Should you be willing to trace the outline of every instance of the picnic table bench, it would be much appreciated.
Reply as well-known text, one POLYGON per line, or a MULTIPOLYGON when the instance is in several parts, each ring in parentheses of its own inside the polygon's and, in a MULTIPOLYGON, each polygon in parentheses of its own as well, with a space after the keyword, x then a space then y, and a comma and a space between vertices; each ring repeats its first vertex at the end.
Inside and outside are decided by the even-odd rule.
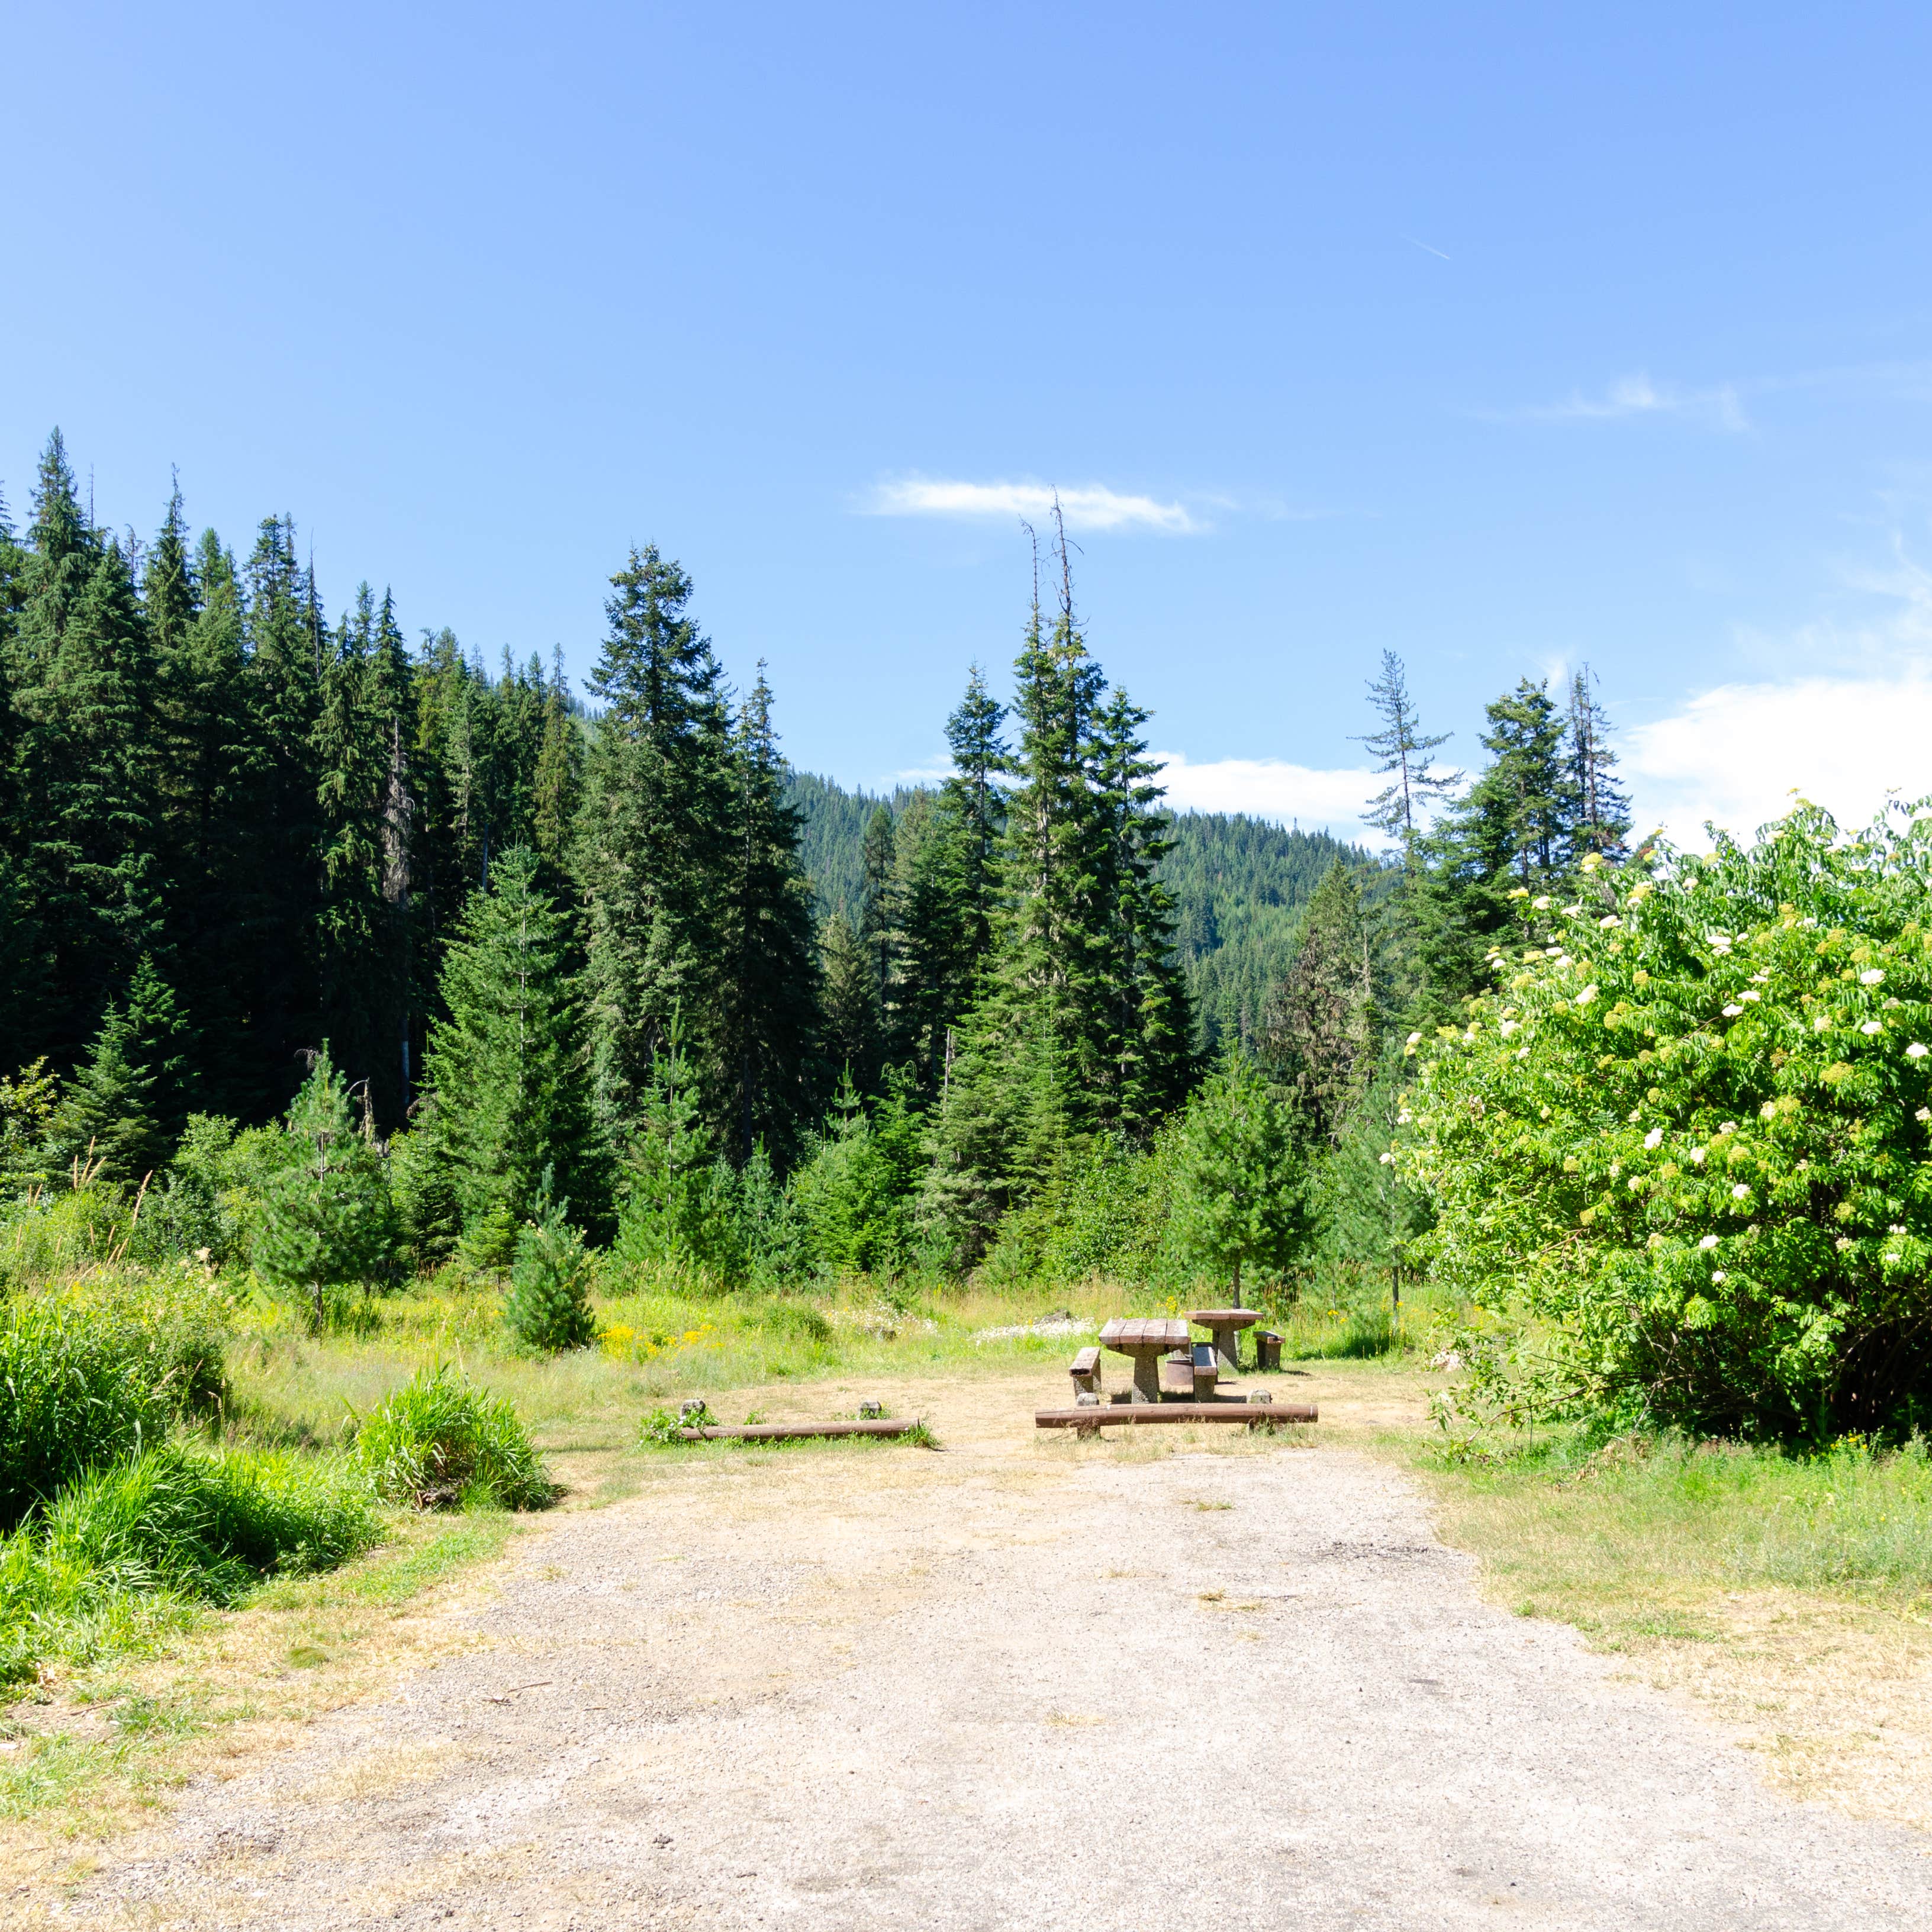
POLYGON ((1078 1352, 1070 1368, 1070 1375, 1077 1390, 1085 1391, 1097 1391, 1100 1385, 1100 1350, 1097 1346, 1090 1346, 1083 1348, 1078 1352))
POLYGON ((1259 1311, 1238 1308, 1218 1308, 1192 1311, 1189 1318, 1192 1323, 1209 1328, 1214 1337, 1213 1346, 1227 1372, 1232 1374, 1239 1372, 1239 1331, 1259 1322, 1259 1311))
POLYGON ((1100 1332, 1100 1346, 1129 1356, 1133 1362, 1133 1401, 1158 1404, 1161 1396, 1160 1368, 1162 1358, 1174 1348, 1192 1346, 1188 1321, 1178 1318, 1115 1318, 1108 1321, 1100 1332))

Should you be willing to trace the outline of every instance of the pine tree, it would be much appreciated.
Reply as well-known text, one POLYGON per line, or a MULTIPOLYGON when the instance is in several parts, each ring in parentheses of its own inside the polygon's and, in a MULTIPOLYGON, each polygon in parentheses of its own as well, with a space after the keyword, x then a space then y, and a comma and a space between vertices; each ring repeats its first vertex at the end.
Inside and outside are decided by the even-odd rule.
POLYGON ((761 1142, 782 1164, 788 1160, 820 1096, 821 1009, 818 962, 812 926, 812 892, 800 866, 798 814, 784 799, 784 770, 771 721, 772 694, 760 662, 757 682, 742 710, 730 746, 734 810, 726 902, 721 923, 724 980, 720 1021, 721 1058, 733 1090, 728 1132, 742 1163, 761 1142))
POLYGON ((1174 1229, 1185 1252, 1199 1265, 1228 1274, 1233 1306, 1241 1306, 1244 1268, 1283 1276, 1306 1253, 1317 1230, 1314 1172, 1286 1107, 1272 1096, 1258 1069, 1238 1053, 1229 1053, 1196 1095, 1183 1120, 1177 1144, 1178 1192, 1174 1209, 1174 1229))
POLYGON ((490 887, 472 893, 460 932, 445 951, 440 992, 446 1018, 432 1027, 424 1073, 435 1096, 434 1136, 451 1171, 467 1250, 484 1266, 507 1261, 517 1227, 546 1172, 595 1220, 604 1194, 591 1112, 578 990, 567 969, 568 920, 536 883, 537 860, 530 848, 514 846, 498 856, 490 887))
POLYGON ((1306 909, 1294 960, 1267 1010, 1261 1043, 1262 1055, 1286 1086, 1312 1139, 1337 1143, 1375 1069, 1379 1038, 1370 934, 1362 915, 1360 888, 1354 875, 1336 859, 1306 909))
POLYGON ((398 1233, 382 1165, 367 1114, 358 1125, 348 1090, 325 1048, 320 1052, 287 1114, 288 1160, 273 1172, 262 1189, 261 1221, 251 1256, 254 1268, 272 1287, 307 1295, 310 1326, 319 1334, 328 1324, 328 1289, 354 1283, 370 1286, 386 1282, 394 1269, 398 1233))
POLYGON ((1460 781, 1460 774, 1435 772, 1432 754, 1454 734, 1425 734, 1421 730, 1417 709, 1407 688, 1406 667, 1394 651, 1383 651, 1381 676, 1369 684, 1371 705, 1382 723, 1379 730, 1359 738, 1381 760, 1376 769, 1379 774, 1392 775, 1392 783, 1367 803, 1364 820, 1397 840, 1408 860, 1419 836, 1426 829, 1426 818, 1430 808, 1450 794, 1460 781))
POLYGON ((118 544, 102 539, 86 522, 58 431, 42 458, 30 552, 22 574, 22 602, 10 646, 9 686, 16 722, 15 779, 23 819, 16 832, 15 885, 52 968, 42 1047, 61 1067, 75 1065, 109 1003, 124 990, 138 958, 161 942, 160 810, 155 770, 156 680, 146 624, 126 557, 118 544))
POLYGON ((550 1172, 546 1168, 529 1220, 518 1232, 504 1312, 506 1326, 520 1346, 534 1354, 554 1354, 587 1346, 596 1339, 596 1324, 590 1298, 592 1263, 581 1233, 568 1220, 568 1202, 552 1198, 550 1172))
POLYGON ((1611 859, 1623 856, 1630 826, 1629 795, 1614 775, 1618 758, 1609 743, 1611 724, 1594 693, 1594 677, 1586 664, 1572 676, 1568 726, 1568 764, 1571 793, 1572 846, 1577 858, 1590 851, 1611 859))
POLYGON ((684 572, 652 548, 632 553, 606 607, 610 626, 590 689, 605 701, 590 750, 578 868, 588 908, 591 1011, 598 1103, 605 1119, 619 1129, 636 1120, 674 1010, 682 1010, 689 1058, 708 1118, 722 1112, 727 1089, 717 998, 722 952, 718 922, 727 886, 731 796, 726 718, 718 666, 709 644, 686 613, 692 586, 684 572))

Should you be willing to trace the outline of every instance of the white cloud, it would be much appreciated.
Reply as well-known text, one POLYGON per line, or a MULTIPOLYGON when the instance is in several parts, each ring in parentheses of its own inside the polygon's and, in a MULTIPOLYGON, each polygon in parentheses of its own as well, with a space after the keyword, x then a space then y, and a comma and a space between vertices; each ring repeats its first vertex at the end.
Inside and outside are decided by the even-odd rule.
MULTIPOLYGON (((1038 524, 1051 516, 1055 493, 1052 486, 1030 482, 973 482, 956 480, 913 478, 880 484, 868 507, 872 514, 1027 520, 1038 524)), ((1060 490, 1058 497, 1068 529, 1092 532, 1143 529, 1171 534, 1192 534, 1204 528, 1180 502, 1162 502, 1146 495, 1124 494, 1096 484, 1060 490)))
POLYGON ((1748 428, 1736 388, 1729 383, 1702 391, 1654 383, 1648 374, 1640 372, 1617 380, 1601 396, 1591 397, 1576 392, 1562 404, 1523 410, 1513 413, 1526 419, 1548 422, 1612 421, 1647 416, 1672 416, 1699 421, 1729 432, 1742 431, 1748 428))
POLYGON ((1361 823, 1359 815, 1366 800, 1381 788, 1382 781, 1366 770, 1319 770, 1274 760, 1224 759, 1194 764, 1179 753, 1155 753, 1166 764, 1162 780, 1167 789, 1166 803, 1172 809, 1246 814, 1285 824, 1297 821, 1304 830, 1326 829, 1337 836, 1380 846, 1387 842, 1361 823))
POLYGON ((1675 843, 1702 849, 1706 819, 1742 838, 1792 808, 1793 791, 1826 808, 1847 826, 1865 824, 1880 810, 1888 789, 1912 798, 1932 790, 1932 677, 1912 666, 1880 676, 1809 676, 1784 682, 1724 685, 1696 697, 1678 713, 1628 730, 1622 764, 1633 793, 1639 832, 1660 824, 1675 843))

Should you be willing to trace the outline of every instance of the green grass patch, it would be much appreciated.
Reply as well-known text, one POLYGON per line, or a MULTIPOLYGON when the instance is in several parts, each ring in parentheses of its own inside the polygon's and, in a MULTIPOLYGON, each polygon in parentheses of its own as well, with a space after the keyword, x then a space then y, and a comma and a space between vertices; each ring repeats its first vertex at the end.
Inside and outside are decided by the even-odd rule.
POLYGON ((1434 1468, 1454 1535, 1483 1556, 1500 1594, 1527 1612, 1574 1622, 1612 1646, 1654 1638, 1705 1642, 1715 1634, 1706 1608, 1718 1599, 1754 1592, 1787 1590, 1838 1595, 1920 1616, 1932 1606, 1932 1459, 1921 1442, 1888 1450, 1854 1438, 1810 1456, 1761 1446, 1626 1436, 1606 1444, 1574 1432, 1485 1448, 1425 1447, 1420 1459, 1434 1468))

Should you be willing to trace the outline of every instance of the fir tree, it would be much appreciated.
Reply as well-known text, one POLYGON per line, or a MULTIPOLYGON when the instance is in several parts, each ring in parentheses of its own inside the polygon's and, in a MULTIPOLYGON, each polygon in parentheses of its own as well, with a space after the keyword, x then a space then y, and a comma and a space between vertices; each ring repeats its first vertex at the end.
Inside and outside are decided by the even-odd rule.
POLYGON ((1359 738, 1378 758, 1378 773, 1391 776, 1392 782, 1366 805, 1364 820, 1398 841, 1407 859, 1424 830, 1430 809, 1452 793, 1460 775, 1436 773, 1432 754, 1454 734, 1424 734, 1406 683, 1406 667, 1394 651, 1383 651, 1381 676, 1369 684, 1371 705, 1382 722, 1378 731, 1359 738))
POLYGON ((858 935, 868 956, 890 1050, 894 1034, 893 1015, 898 933, 898 887, 896 845, 894 816, 891 806, 882 800, 875 806, 866 828, 863 848, 862 897, 858 935))
POLYGON ((568 1221, 568 1202, 552 1198, 550 1172, 546 1168, 529 1220, 518 1232, 504 1311, 506 1325, 520 1346, 532 1354, 555 1354, 588 1346, 596 1339, 596 1324, 589 1295, 592 1264, 582 1234, 568 1221))
POLYGON ((1159 765, 1146 757, 1145 712, 1118 691, 1099 714, 1094 733, 1090 790, 1102 824, 1101 896, 1108 942, 1102 956, 1102 1010, 1106 1069, 1099 1123, 1106 1129, 1132 1139, 1141 1138, 1185 1096, 1192 1070, 1190 1048, 1192 1026, 1184 973, 1174 955, 1174 903, 1158 869, 1173 848, 1168 818, 1160 808, 1159 765))
POLYGON ((256 1117, 285 1106, 301 1054, 320 1032, 320 978, 317 951, 322 892, 321 782, 315 757, 324 641, 313 584, 298 555, 292 519, 265 520, 243 576, 247 751, 238 811, 243 832, 236 842, 236 869, 228 881, 230 938, 250 978, 242 991, 256 1087, 244 1111, 256 1117))
POLYGON ((1287 1087, 1312 1138, 1336 1144, 1374 1070, 1379 1042, 1370 941, 1355 878, 1337 858, 1306 910, 1295 959, 1268 1009, 1261 1042, 1262 1055, 1287 1087))
POLYGON ((864 1090, 875 1082, 883 1063, 882 1023, 872 962, 842 910, 834 912, 820 933, 820 973, 823 986, 825 1052, 832 1066, 864 1090))
POLYGON ((155 769, 156 684, 146 624, 126 557, 117 544, 101 540, 82 517, 58 431, 42 458, 30 554, 22 574, 22 604, 10 646, 10 701, 16 716, 15 776, 22 819, 16 832, 16 888, 27 903, 52 971, 41 1047, 62 1066, 76 1064, 110 1000, 126 986, 139 958, 161 941, 160 810, 155 769))
POLYGON ((548 1172, 596 1217, 601 1190, 577 989, 567 969, 568 920, 536 883, 537 860, 528 848, 514 847, 498 856, 490 889, 472 893, 460 933, 446 949, 440 990, 446 1017, 431 1029, 424 1076, 436 1098, 433 1132, 450 1169, 467 1250, 484 1265, 506 1262, 520 1218, 548 1172))
POLYGON ((1489 728, 1480 739, 1491 759, 1454 809, 1445 814, 1420 846, 1430 868, 1418 908, 1421 951, 1436 1000, 1459 1000, 1483 983, 1483 959, 1489 942, 1508 921, 1508 894, 1518 886, 1536 893, 1558 889, 1574 862, 1574 796, 1565 764, 1565 722, 1542 683, 1527 679, 1486 707, 1489 728))
POLYGON ((1244 1270, 1252 1268, 1279 1276, 1287 1274, 1307 1251, 1316 1231, 1314 1174, 1286 1108, 1271 1095, 1258 1069, 1238 1054, 1229 1053, 1202 1086, 1183 1119, 1177 1145, 1176 1232, 1184 1252, 1198 1264, 1228 1275, 1233 1305, 1241 1306, 1244 1270))
POLYGON ((605 702, 590 746, 578 866, 588 907, 591 1016, 599 1106, 607 1120, 620 1127, 636 1120, 674 1010, 683 1012, 686 1047, 707 1112, 722 1112, 725 1088, 717 997, 722 952, 718 922, 728 862, 730 787, 725 709, 712 648, 687 614, 691 580, 653 547, 632 553, 606 605, 610 628, 590 689, 605 702))
POLYGON ((724 980, 719 1022, 721 1058, 732 1090, 729 1131, 739 1161, 746 1161, 761 1142, 782 1162, 788 1160, 819 1099, 820 1006, 818 962, 812 926, 812 891, 800 868, 798 814, 784 800, 783 768, 771 722, 772 695, 761 661, 757 681, 741 712, 731 745, 734 811, 726 899, 720 924, 724 980))
POLYGON ((1630 826, 1629 795, 1614 774, 1618 758, 1609 743, 1611 726, 1594 692, 1595 679, 1586 664, 1572 676, 1568 728, 1568 763, 1571 793, 1572 845, 1577 858, 1590 851, 1612 860, 1623 856, 1630 826))
POLYGON ((134 1188, 163 1165, 168 1154, 168 1142, 155 1116, 156 1072, 146 1063, 138 1022, 126 1007, 111 1003, 94 1040, 89 1055, 64 1092, 51 1123, 50 1146, 58 1162, 90 1170, 110 1184, 134 1188))
POLYGON ((358 1127, 347 1088, 324 1048, 288 1112, 288 1160, 271 1174, 262 1189, 261 1221, 251 1257, 254 1268, 272 1287, 307 1295, 310 1326, 319 1334, 329 1323, 328 1289, 350 1284, 374 1285, 387 1281, 394 1264, 398 1232, 382 1164, 366 1115, 358 1127))

